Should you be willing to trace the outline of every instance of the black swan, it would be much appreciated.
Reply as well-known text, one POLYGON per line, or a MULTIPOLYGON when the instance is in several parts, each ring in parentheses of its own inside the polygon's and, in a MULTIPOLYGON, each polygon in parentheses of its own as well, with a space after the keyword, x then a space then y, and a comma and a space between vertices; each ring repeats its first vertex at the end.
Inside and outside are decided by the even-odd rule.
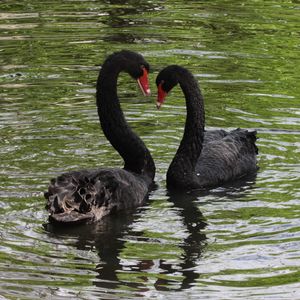
POLYGON ((168 188, 182 189, 197 189, 215 187, 229 181, 235 180, 257 171, 256 157, 258 150, 255 144, 256 138, 256 131, 250 132, 239 128, 229 132, 223 130, 205 131, 205 122, 204 101, 200 89, 196 80, 192 74, 186 69, 176 65, 172 65, 167 67, 160 72, 156 79, 156 84, 158 88, 157 103, 158 108, 162 105, 168 92, 176 85, 179 84, 185 96, 187 113, 184 134, 176 154, 171 163, 167 172, 167 184, 168 188))
POLYGON ((106 137, 124 160, 124 169, 118 168, 103 168, 92 170, 71 171, 51 180, 48 190, 44 195, 47 200, 46 209, 50 212, 49 221, 55 223, 72 223, 91 222, 99 220, 106 215, 121 210, 127 210, 141 205, 147 197, 155 175, 155 166, 151 154, 141 139, 129 127, 122 112, 117 94, 117 79, 120 72, 124 71, 137 80, 140 87, 145 95, 150 94, 148 79, 149 65, 141 55, 127 50, 122 50, 109 56, 102 65, 97 82, 96 91, 96 99, 101 127, 106 137))

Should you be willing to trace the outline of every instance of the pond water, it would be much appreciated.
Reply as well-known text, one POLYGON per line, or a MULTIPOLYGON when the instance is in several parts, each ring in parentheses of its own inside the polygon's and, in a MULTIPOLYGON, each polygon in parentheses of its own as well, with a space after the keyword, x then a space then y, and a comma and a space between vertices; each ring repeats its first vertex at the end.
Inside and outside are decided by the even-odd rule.
POLYGON ((7 299, 133 299, 138 298, 167 299, 300 299, 300 92, 299 29, 300 1, 176 1, 75 1, 29 1, 2 0, 0 16, 1 39, 0 110, 0 298, 7 299), (153 97, 142 97, 134 83, 125 73, 120 76, 118 92, 129 124, 143 139, 151 151, 157 166, 156 189, 152 192, 146 205, 132 214, 113 216, 97 224, 66 229, 44 228, 47 218, 43 194, 51 178, 65 171, 100 166, 122 166, 122 160, 110 145, 99 128, 95 105, 95 84, 100 66, 108 54, 121 49, 129 49, 142 53, 152 67, 151 78, 153 97), (155 77, 160 69, 174 63, 187 67, 198 79, 205 99, 206 123, 209 129, 232 129, 239 127, 258 130, 259 169, 256 177, 201 193, 171 194, 166 189, 165 174, 182 136, 185 117, 183 96, 179 88, 174 89, 159 112, 155 106, 155 77))

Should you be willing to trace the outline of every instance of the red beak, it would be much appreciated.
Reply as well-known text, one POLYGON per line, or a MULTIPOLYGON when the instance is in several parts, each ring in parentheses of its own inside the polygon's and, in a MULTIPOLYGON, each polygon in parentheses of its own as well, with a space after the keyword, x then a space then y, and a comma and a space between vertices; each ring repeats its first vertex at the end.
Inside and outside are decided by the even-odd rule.
POLYGON ((166 95, 167 97, 167 92, 164 91, 162 87, 162 83, 161 82, 158 86, 157 98, 157 102, 156 103, 157 109, 159 109, 165 100, 166 95))
POLYGON ((143 67, 143 72, 142 76, 140 76, 137 80, 139 86, 141 90, 145 97, 146 96, 150 95, 150 90, 148 76, 148 72, 145 67, 144 69, 143 67))

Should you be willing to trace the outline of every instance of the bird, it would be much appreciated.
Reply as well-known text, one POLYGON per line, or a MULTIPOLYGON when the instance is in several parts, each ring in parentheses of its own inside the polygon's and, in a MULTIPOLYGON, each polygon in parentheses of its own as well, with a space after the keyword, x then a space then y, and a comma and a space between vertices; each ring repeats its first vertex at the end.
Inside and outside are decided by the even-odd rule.
POLYGON ((92 223, 100 220, 107 215, 123 211, 127 211, 143 204, 154 182, 155 166, 152 156, 143 141, 135 134, 126 121, 117 95, 117 80, 120 72, 125 72, 136 80, 144 95, 150 95, 148 76, 150 66, 141 54, 126 49, 109 55, 104 62, 98 76, 96 87, 96 101, 99 120, 104 134, 114 148, 124 160, 124 168, 110 168, 103 167, 90 170, 70 171, 60 175, 50 181, 48 191, 44 193, 46 200, 46 208, 49 213, 49 222, 61 224, 92 223))
POLYGON ((255 173, 258 169, 257 162, 258 149, 255 143, 257 138, 256 131, 250 131, 238 128, 231 131, 219 130, 205 131, 205 121, 204 100, 198 82, 190 71, 182 66, 174 65, 170 65, 161 70, 157 76, 156 80, 157 92, 157 108, 160 108, 164 102, 168 93, 178 84, 179 84, 185 97, 186 107, 186 119, 183 137, 175 155, 168 169, 166 177, 167 185, 168 189, 186 190, 203 189, 207 189, 219 186, 225 183, 239 179, 247 175, 255 173))

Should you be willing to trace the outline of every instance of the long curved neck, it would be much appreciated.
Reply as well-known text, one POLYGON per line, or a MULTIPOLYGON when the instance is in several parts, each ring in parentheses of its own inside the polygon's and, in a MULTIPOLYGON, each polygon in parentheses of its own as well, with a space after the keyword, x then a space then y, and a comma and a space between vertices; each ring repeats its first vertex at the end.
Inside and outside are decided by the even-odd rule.
POLYGON ((201 153, 203 141, 205 120, 204 103, 202 95, 196 80, 190 72, 185 69, 180 68, 178 72, 178 81, 185 96, 186 104, 186 111, 187 113, 184 134, 179 147, 172 161, 168 170, 167 177, 168 183, 173 182, 180 185, 188 185, 189 181, 191 181, 194 176, 195 168, 197 161, 201 153))
POLYGON ((155 166, 150 153, 141 139, 131 130, 126 121, 122 112, 117 94, 117 79, 119 74, 124 68, 122 65, 122 61, 110 57, 104 63, 98 77, 96 99, 98 110, 98 114, 102 129, 106 137, 124 160, 124 169, 139 174, 144 175, 149 179, 149 184, 154 179, 155 171, 155 166))

